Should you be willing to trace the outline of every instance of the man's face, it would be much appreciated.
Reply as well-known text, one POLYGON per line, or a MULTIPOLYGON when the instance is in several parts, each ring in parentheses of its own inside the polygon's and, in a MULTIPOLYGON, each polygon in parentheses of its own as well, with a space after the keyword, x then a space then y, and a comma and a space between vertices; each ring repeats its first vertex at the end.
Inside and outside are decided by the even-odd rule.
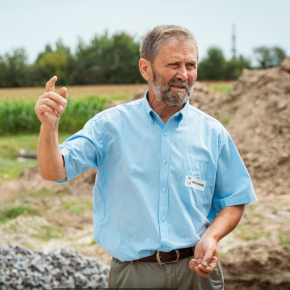
POLYGON ((197 54, 194 45, 189 41, 179 42, 174 40, 163 43, 157 56, 152 66, 153 72, 152 88, 159 101, 163 103, 171 106, 184 104, 191 96, 193 89, 194 82, 197 76, 197 54))

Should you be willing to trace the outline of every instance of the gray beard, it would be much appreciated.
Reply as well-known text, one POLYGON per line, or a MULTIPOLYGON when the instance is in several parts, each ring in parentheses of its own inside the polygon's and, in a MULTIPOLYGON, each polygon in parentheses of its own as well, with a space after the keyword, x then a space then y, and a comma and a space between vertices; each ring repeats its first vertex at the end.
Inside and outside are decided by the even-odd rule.
POLYGON ((190 98, 192 94, 195 85, 189 86, 187 79, 186 81, 180 81, 176 79, 172 79, 167 85, 162 85, 160 77, 159 77, 155 71, 153 71, 153 82, 152 87, 154 92, 156 96, 159 101, 170 106, 172 106, 181 105, 187 102, 190 98), (181 92, 170 92, 170 87, 173 85, 177 85, 182 86, 184 87, 186 91, 185 93, 181 92))

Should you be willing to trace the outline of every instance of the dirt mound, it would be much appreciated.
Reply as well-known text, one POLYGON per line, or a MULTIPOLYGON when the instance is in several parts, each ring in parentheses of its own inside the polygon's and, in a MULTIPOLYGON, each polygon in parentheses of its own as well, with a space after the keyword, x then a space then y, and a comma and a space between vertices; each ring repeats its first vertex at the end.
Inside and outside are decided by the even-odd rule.
POLYGON ((222 260, 222 264, 228 290, 235 289, 256 289, 254 290, 290 289, 290 254, 280 246, 269 243, 254 242, 247 245, 247 247, 238 247, 228 252, 226 256, 222 260))
POLYGON ((290 186, 289 172, 290 166, 290 74, 288 70, 290 65, 290 58, 286 58, 279 68, 273 68, 266 70, 244 70, 241 76, 234 85, 232 92, 229 95, 222 97, 219 104, 214 103, 214 108, 209 108, 208 113, 221 120, 225 117, 228 121, 227 127, 231 134, 239 150, 259 192, 269 194, 273 193, 278 194, 288 194, 290 186), (217 106, 219 109, 217 113, 217 106))

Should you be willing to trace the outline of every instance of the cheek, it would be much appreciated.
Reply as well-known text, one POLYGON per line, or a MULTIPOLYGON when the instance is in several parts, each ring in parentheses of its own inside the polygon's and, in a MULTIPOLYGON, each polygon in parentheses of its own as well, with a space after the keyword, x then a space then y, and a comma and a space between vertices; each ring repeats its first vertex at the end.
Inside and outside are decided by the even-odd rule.
POLYGON ((193 84, 197 77, 197 70, 196 70, 193 72, 188 73, 188 81, 190 85, 193 84))
POLYGON ((167 83, 168 83, 173 79, 176 77, 176 71, 168 69, 167 68, 165 75, 164 73, 163 81, 167 83))

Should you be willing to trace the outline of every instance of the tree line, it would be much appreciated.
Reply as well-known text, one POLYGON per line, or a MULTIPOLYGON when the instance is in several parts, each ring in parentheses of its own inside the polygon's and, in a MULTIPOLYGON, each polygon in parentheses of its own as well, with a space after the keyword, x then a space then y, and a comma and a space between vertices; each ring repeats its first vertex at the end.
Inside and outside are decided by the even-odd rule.
MULTIPOLYGON (((100 84, 125 84, 142 83, 144 81, 139 72, 138 64, 139 56, 139 49, 141 41, 130 35, 124 32, 120 32, 110 35, 106 32, 101 35, 97 35, 87 44, 79 40, 74 54, 69 47, 65 46, 61 40, 57 41, 54 46, 47 44, 44 49, 38 55, 36 59, 33 63, 29 63, 27 54, 24 48, 15 49, 10 52, 0 56, 0 87, 17 87, 42 86, 52 75, 58 75, 58 85, 77 85, 100 84)), ((238 78, 244 68, 253 68, 250 60, 241 55, 227 60, 224 55, 221 49, 217 47, 212 47, 207 50, 206 56, 199 62, 198 71, 198 80, 232 80, 238 78)), ((267 68, 279 65, 286 55, 285 51, 278 47, 259 47, 254 49, 254 53, 257 64, 255 68, 267 68)))

